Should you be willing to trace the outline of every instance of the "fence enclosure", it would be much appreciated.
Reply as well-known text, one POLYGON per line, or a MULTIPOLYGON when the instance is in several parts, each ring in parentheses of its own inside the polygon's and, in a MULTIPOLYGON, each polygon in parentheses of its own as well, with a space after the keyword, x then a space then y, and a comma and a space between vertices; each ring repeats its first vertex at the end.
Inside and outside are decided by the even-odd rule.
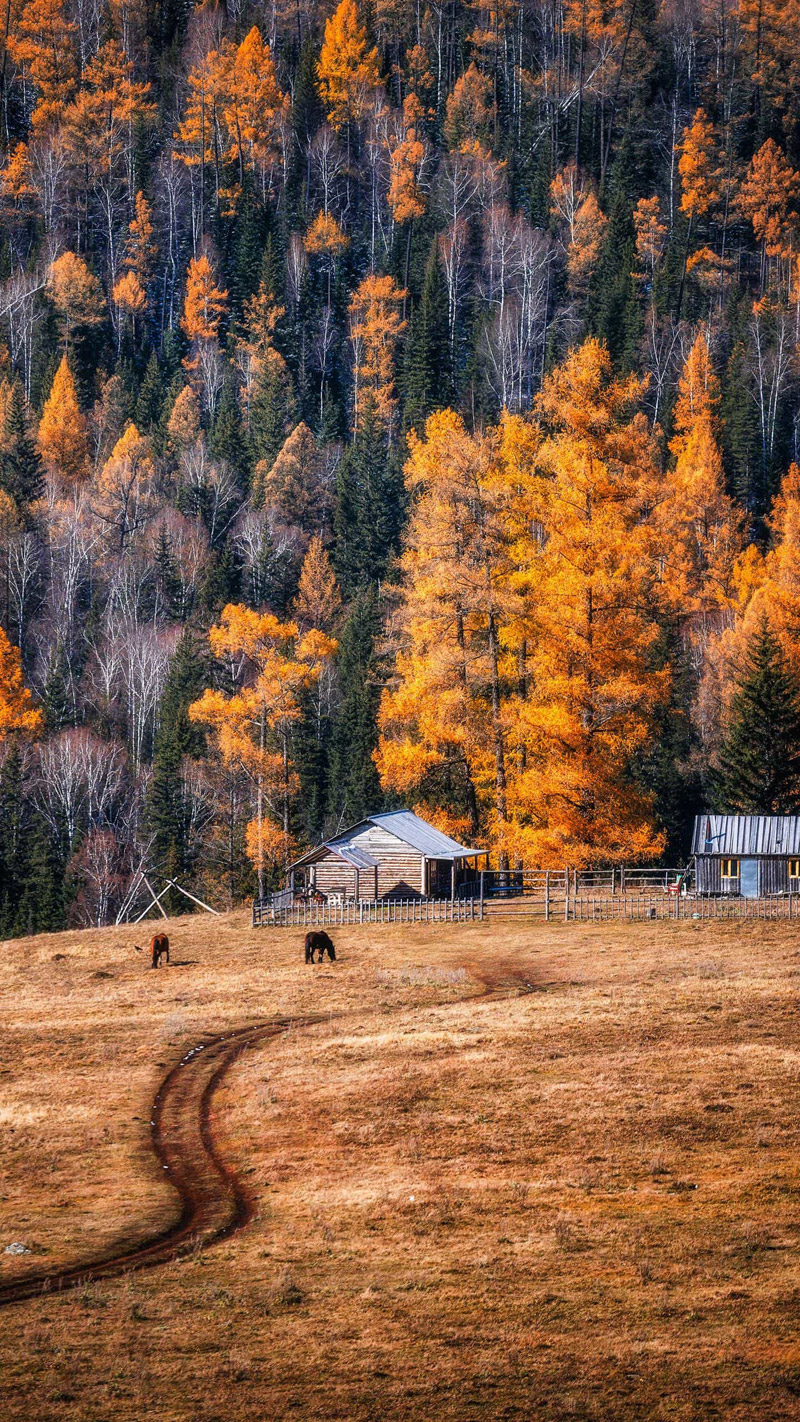
POLYGON ((633 921, 670 920, 792 920, 797 917, 797 895, 789 894, 757 899, 739 898, 699 898, 664 893, 627 893, 623 895, 576 895, 562 890, 560 897, 552 892, 539 899, 498 902, 476 899, 399 899, 349 901, 341 903, 319 902, 283 903, 266 900, 253 902, 253 926, 304 927, 335 925, 415 923, 464 923, 497 919, 554 922, 633 921))

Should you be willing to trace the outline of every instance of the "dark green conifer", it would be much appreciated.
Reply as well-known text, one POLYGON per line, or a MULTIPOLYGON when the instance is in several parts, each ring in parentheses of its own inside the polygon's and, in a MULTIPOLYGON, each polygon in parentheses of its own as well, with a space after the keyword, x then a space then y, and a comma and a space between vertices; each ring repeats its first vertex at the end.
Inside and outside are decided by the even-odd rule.
POLYGON ((242 488, 246 488, 248 465, 248 451, 238 402, 232 384, 226 382, 220 395, 209 440, 210 449, 213 455, 227 463, 237 473, 242 488))
POLYGON ((250 410, 250 435, 253 463, 263 460, 269 465, 273 463, 295 421, 295 403, 291 377, 284 361, 275 352, 263 362, 254 385, 250 410))
POLYGON ((150 355, 140 389, 136 407, 136 424, 141 433, 148 434, 157 426, 162 412, 164 401, 163 375, 160 370, 157 356, 153 350, 150 355))
POLYGON ((208 678, 208 668, 192 632, 186 628, 172 657, 159 710, 159 725, 154 744, 153 771, 147 799, 147 821, 153 837, 152 858, 157 874, 163 878, 191 877, 193 866, 190 861, 190 811, 182 775, 183 757, 200 757, 205 749, 204 731, 188 715, 188 706, 201 695, 208 678))
POLYGON ((70 688, 70 671, 69 662, 63 644, 59 641, 49 662, 42 693, 42 705, 46 728, 51 731, 57 731, 72 722, 72 698, 70 688))
POLYGON ((367 814, 380 808, 382 795, 379 778, 372 754, 377 744, 377 715, 383 683, 382 669, 375 648, 380 622, 379 602, 376 588, 363 589, 355 598, 341 634, 337 664, 340 687, 340 700, 334 716, 331 736, 328 817, 336 825, 354 823, 367 814))
POLYGON ((354 442, 347 448, 337 471, 333 561, 344 594, 347 598, 385 578, 392 554, 396 551, 405 510, 405 493, 398 451, 387 444, 386 432, 371 402, 367 402, 354 442))
POLYGON ((438 240, 434 237, 430 247, 420 299, 412 314, 405 352, 404 381, 404 424, 407 429, 416 428, 420 434, 426 418, 433 410, 444 408, 452 402, 447 298, 438 251, 438 240))
POLYGON ((0 454, 0 487, 13 498, 21 510, 41 495, 44 484, 44 471, 35 442, 30 432, 27 404, 21 383, 17 379, 13 384, 6 415, 4 448, 0 454))
POLYGON ((753 637, 732 699, 725 738, 720 749, 713 785, 715 798, 722 810, 731 813, 775 815, 800 811, 800 687, 765 616, 753 637))

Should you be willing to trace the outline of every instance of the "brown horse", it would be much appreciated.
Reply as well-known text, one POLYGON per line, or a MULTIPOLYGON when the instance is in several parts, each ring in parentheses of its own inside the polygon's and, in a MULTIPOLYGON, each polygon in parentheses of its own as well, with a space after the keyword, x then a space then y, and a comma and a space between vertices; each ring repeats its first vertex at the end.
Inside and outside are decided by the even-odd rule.
MULTIPOLYGON (((152 937, 150 946, 151 954, 151 967, 156 968, 159 966, 160 958, 165 955, 167 963, 169 963, 169 939, 166 933, 157 933, 152 937)), ((134 945, 136 951, 142 951, 138 945, 134 945)))
POLYGON ((326 951, 332 962, 336 957, 334 945, 328 934, 323 931, 309 931, 305 938, 305 963, 315 962, 315 954, 319 955, 318 961, 323 963, 326 951))

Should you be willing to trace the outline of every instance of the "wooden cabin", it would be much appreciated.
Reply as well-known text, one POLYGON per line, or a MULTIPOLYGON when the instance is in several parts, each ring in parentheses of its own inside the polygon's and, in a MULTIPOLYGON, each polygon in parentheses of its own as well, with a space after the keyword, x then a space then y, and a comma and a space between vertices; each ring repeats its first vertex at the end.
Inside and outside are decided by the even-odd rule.
POLYGON ((699 894, 753 897, 800 891, 800 816, 701 815, 696 817, 692 845, 696 866, 696 889, 699 894))
POLYGON ((289 868, 289 888, 295 893, 321 893, 326 899, 365 900, 454 897, 465 883, 476 878, 476 860, 486 852, 461 845, 411 811, 399 810, 371 816, 308 852, 289 868))

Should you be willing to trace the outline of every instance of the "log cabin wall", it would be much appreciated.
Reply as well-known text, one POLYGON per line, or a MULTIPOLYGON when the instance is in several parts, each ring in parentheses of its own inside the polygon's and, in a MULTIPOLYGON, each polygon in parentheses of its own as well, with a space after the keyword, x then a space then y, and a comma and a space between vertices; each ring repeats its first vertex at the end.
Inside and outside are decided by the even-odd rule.
MULTIPOLYGON (((696 891, 701 894, 737 894, 739 881, 722 881, 721 872, 722 856, 698 855, 696 859, 696 891)), ((798 881, 789 879, 788 861, 781 857, 759 857, 759 894, 767 895, 797 891, 798 881)), ((740 857, 755 857, 759 856, 738 856, 740 857)))

